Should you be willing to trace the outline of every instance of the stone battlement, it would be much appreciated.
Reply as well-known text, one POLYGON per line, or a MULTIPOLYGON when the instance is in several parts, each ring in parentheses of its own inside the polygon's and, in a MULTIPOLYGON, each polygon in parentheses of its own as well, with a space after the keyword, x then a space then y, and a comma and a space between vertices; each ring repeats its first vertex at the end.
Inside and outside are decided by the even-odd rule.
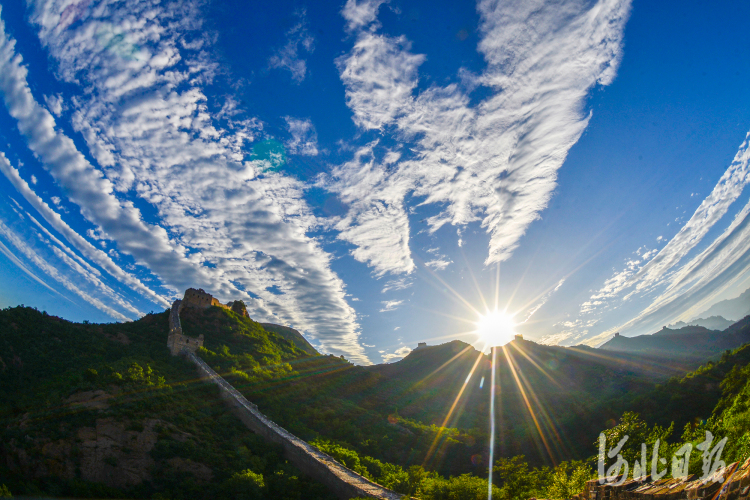
POLYGON ((223 304, 217 299, 202 289, 189 288, 185 292, 183 300, 184 305, 188 307, 205 308, 216 306, 226 309, 230 309, 229 306, 223 304))
POLYGON ((249 317, 245 305, 242 301, 235 301, 227 304, 223 304, 217 299, 202 289, 189 288, 185 292, 184 297, 182 301, 184 305, 188 307, 205 308, 216 306, 224 309, 231 310, 241 316, 249 317))

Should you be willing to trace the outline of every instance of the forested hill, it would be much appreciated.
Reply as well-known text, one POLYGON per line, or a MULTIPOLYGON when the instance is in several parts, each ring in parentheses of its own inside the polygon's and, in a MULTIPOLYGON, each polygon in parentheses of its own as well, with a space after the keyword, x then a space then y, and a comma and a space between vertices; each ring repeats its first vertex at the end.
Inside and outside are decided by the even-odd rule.
MULTIPOLYGON (((328 498, 328 492, 284 462, 279 451, 248 432, 226 408, 213 387, 197 382, 194 366, 181 358, 170 356, 167 347, 168 313, 152 314, 132 323, 76 324, 20 306, 0 311, 0 469, 0 484, 7 484, 14 493, 86 497, 238 498, 238 492, 253 491, 254 498, 328 498)), ((184 334, 195 337, 203 333, 206 342, 197 354, 277 423, 308 442, 317 443, 352 468, 404 493, 419 485, 451 483, 420 467, 451 477, 470 472, 477 481, 486 475, 489 437, 490 357, 459 341, 417 349, 396 364, 358 367, 337 356, 315 354, 300 348, 300 340, 216 306, 205 309, 184 308, 181 314, 184 334)), ((647 422, 682 424, 707 417, 730 390, 739 395, 750 348, 740 349, 684 377, 686 364, 666 358, 580 347, 566 348, 516 340, 496 350, 497 370, 496 457, 524 456, 535 465, 592 456, 597 434, 629 410, 639 410, 647 422)), ((732 332, 744 332, 748 325, 737 324, 732 332)))
POLYGON ((300 332, 292 328, 269 323, 259 323, 266 331, 275 333, 284 338, 294 343, 297 348, 310 355, 316 355, 320 353, 310 344, 300 332))
MULTIPOLYGON (((236 499, 249 494, 255 498, 334 499, 324 487, 304 477, 283 459, 279 448, 269 445, 251 433, 226 408, 215 387, 196 381, 195 366, 182 358, 171 356, 167 348, 168 313, 151 314, 131 323, 99 324, 75 324, 30 308, 16 307, 0 311, 0 479, 15 495, 102 498, 236 499)), ((281 378, 291 370, 291 364, 308 356, 284 338, 266 331, 257 323, 217 307, 200 314, 187 313, 192 335, 197 329, 206 335, 206 344, 218 358, 231 349, 247 371, 269 379, 281 378)))

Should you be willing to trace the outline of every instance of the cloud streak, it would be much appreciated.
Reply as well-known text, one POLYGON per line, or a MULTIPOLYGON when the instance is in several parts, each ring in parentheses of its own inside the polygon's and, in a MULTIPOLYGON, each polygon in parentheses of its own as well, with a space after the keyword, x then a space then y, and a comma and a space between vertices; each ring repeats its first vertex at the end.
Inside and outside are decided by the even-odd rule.
POLYGON ((750 262, 750 202, 743 207, 724 231, 703 250, 681 265, 684 260, 723 217, 750 181, 750 132, 731 163, 712 191, 702 202, 678 233, 659 251, 648 251, 627 262, 625 269, 617 272, 580 307, 582 315, 600 315, 609 308, 612 301, 627 301, 657 290, 657 295, 645 308, 628 320, 592 338, 587 339, 587 343, 595 344, 605 340, 616 331, 633 331, 644 333, 668 323, 688 319, 721 293, 740 283, 740 279, 745 277, 747 266, 750 262))

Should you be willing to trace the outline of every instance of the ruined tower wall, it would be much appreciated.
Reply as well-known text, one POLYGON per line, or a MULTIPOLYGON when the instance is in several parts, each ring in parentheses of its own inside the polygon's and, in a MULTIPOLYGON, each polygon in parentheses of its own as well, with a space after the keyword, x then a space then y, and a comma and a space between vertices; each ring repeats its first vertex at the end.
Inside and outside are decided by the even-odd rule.
POLYGON ((202 289, 189 288, 185 291, 183 302, 184 306, 200 308, 207 308, 213 306, 217 306, 226 309, 230 309, 230 307, 224 304, 202 289))
POLYGON ((203 334, 196 339, 186 336, 183 334, 179 315, 184 303, 182 300, 176 300, 173 304, 169 316, 169 331, 167 344, 172 355, 176 355, 184 351, 192 352, 196 352, 199 348, 203 346, 204 340, 203 334))

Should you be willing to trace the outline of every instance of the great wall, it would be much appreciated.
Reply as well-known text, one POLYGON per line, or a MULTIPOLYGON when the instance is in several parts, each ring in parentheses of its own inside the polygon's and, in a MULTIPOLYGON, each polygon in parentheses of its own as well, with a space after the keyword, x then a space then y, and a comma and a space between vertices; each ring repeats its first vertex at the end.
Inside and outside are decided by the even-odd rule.
MULTIPOLYGON (((356 497, 403 500, 404 496, 383 487, 350 470, 325 453, 321 452, 273 422, 195 354, 204 342, 203 335, 196 339, 185 336, 181 329, 180 312, 183 307, 205 307, 216 306, 235 310, 234 304, 223 305, 202 290, 189 289, 184 299, 175 301, 170 311, 168 345, 173 355, 183 355, 195 364, 202 379, 212 382, 219 388, 221 396, 248 429, 269 441, 282 446, 287 459, 308 475, 325 485, 338 497, 347 500, 356 497)), ((651 476, 623 481, 622 476, 604 484, 597 480, 588 481, 583 492, 573 496, 571 500, 750 500, 750 459, 742 463, 733 463, 719 470, 704 480, 692 474, 686 477, 652 480, 651 476)), ((420 344, 418 348, 427 346, 420 344)))
POLYGON ((285 457, 303 472, 328 487, 335 495, 343 500, 359 497, 395 500, 405 498, 401 495, 381 486, 350 470, 328 455, 318 450, 273 422, 195 354, 204 342, 203 334, 197 339, 183 335, 179 312, 185 307, 197 307, 202 308, 216 306, 234 310, 236 302, 230 305, 224 305, 202 290, 189 289, 182 300, 175 300, 170 311, 169 320, 168 346, 172 355, 183 355, 195 364, 202 379, 212 382, 219 388, 220 394, 235 414, 252 432, 261 436, 268 441, 282 446, 285 457))

